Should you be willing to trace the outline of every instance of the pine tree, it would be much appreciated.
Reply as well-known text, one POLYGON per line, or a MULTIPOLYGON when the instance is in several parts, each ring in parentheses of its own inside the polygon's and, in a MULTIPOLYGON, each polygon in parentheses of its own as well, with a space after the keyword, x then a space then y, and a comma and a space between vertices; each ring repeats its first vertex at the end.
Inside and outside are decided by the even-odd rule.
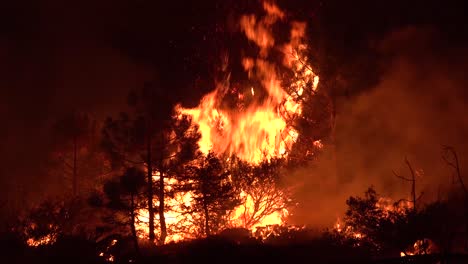
POLYGON ((206 236, 217 233, 227 226, 227 218, 232 210, 240 204, 239 194, 234 187, 230 178, 230 173, 226 168, 218 157, 213 153, 200 157, 198 164, 192 167, 189 173, 185 175, 183 182, 185 182, 185 189, 193 192, 193 199, 191 205, 187 209, 194 215, 198 216, 197 223, 200 229, 200 233, 206 236))
POLYGON ((136 226, 137 216, 137 211, 142 208, 141 203, 144 193, 144 188, 146 187, 145 180, 145 173, 135 167, 131 167, 126 170, 125 173, 120 176, 116 179, 109 180, 104 185, 104 192, 108 201, 107 207, 114 211, 121 212, 128 216, 122 223, 130 227, 132 240, 134 241, 135 251, 139 251, 136 226))
POLYGON ((149 217, 149 241, 155 241, 155 212, 159 215, 160 232, 159 243, 164 245, 167 235, 167 228, 165 218, 166 179, 173 176, 177 165, 193 158, 198 148, 197 143, 200 136, 196 127, 192 125, 191 120, 186 116, 182 116, 174 112, 170 100, 165 97, 166 93, 147 84, 140 92, 134 91, 129 94, 129 104, 132 110, 130 114, 122 113, 118 119, 108 118, 103 129, 104 136, 103 145, 112 158, 114 167, 144 165, 146 172, 147 196, 146 200, 149 217), (159 203, 158 208, 153 207, 155 192, 159 203))

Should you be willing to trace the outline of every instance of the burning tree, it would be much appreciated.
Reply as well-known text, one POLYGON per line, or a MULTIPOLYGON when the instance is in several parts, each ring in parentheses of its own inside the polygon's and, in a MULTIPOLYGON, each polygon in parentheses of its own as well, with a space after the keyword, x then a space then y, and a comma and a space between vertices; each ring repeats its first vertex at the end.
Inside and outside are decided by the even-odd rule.
MULTIPOLYGON (((201 151, 206 154, 210 151, 238 156, 242 160, 258 164, 263 158, 287 157, 300 136, 299 128, 311 127, 304 125, 305 121, 310 122, 309 118, 300 118, 303 114, 304 102, 310 100, 317 91, 319 78, 308 64, 308 59, 305 55, 307 46, 304 42, 306 23, 292 22, 290 27, 289 42, 282 40, 275 39, 272 33, 274 28, 287 20, 287 14, 270 2, 263 2, 264 15, 258 17, 252 14, 241 16, 239 22, 240 29, 251 46, 255 46, 253 54, 242 57, 240 63, 248 80, 231 82, 231 74, 225 74, 225 78, 217 83, 215 90, 203 97, 198 107, 189 109, 178 106, 180 111, 193 117, 194 122, 199 125, 201 136, 199 143, 201 151), (238 82, 247 87, 238 87, 238 82), (234 100, 238 103, 225 103, 234 100)), ((317 135, 302 141, 310 153, 314 149, 314 143, 324 133, 317 133, 317 135)), ((229 72, 228 62, 222 70, 229 72)))
POLYGON ((131 235, 134 243, 135 249, 138 253, 138 239, 136 227, 137 216, 138 210, 142 208, 142 198, 144 194, 144 187, 146 187, 144 172, 139 170, 135 167, 131 167, 126 170, 124 174, 115 179, 110 180, 104 184, 104 190, 107 200, 106 206, 113 211, 112 218, 108 220, 118 225, 125 225, 130 227, 131 235), (119 213, 123 213, 124 217, 119 217, 119 213))
POLYGON ((413 210, 412 204, 408 201, 402 200, 392 203, 390 199, 382 197, 371 187, 365 192, 364 197, 351 197, 346 201, 348 208, 343 223, 337 223, 335 230, 340 236, 346 240, 351 240, 355 246, 363 247, 380 256, 399 256, 401 251, 406 255, 407 249, 411 247, 415 241, 423 241, 428 234, 427 231, 426 216, 413 210))
POLYGON ((199 141, 200 151, 206 154, 213 152, 220 156, 237 157, 244 163, 237 163, 232 176, 243 204, 235 209, 231 217, 231 225, 252 228, 262 225, 284 223, 283 216, 287 215, 287 208, 290 204, 290 192, 279 185, 279 160, 284 159, 289 163, 302 164, 314 157, 317 151, 322 148, 321 140, 330 130, 330 122, 322 122, 330 119, 331 105, 325 94, 318 95, 319 78, 309 64, 310 60, 307 56, 308 50, 305 43, 306 23, 297 21, 289 22, 287 13, 271 2, 265 1, 260 3, 264 12, 258 15, 248 14, 239 16, 239 28, 244 41, 248 42, 248 48, 242 51, 240 61, 230 61, 229 55, 223 57, 221 80, 216 80, 216 85, 213 91, 202 98, 199 105, 193 108, 185 108, 180 105, 176 106, 177 110, 192 117, 194 124, 198 125, 201 136, 199 141), (276 38, 273 34, 276 30, 289 28, 289 33, 285 39, 276 38), (244 75, 233 72, 238 63, 244 75), (243 75, 245 79, 233 79, 243 75))
POLYGON ((147 84, 140 92, 133 91, 129 97, 129 104, 133 110, 133 116, 122 113, 119 119, 115 120, 108 118, 103 130, 104 136, 103 144, 113 159, 115 165, 124 167, 137 165, 145 167, 147 188, 147 206, 149 229, 149 240, 155 241, 154 227, 155 228, 154 192, 156 191, 159 205, 157 210, 159 218, 160 231, 159 242, 163 245, 167 235, 167 229, 165 216, 166 178, 174 175, 170 173, 177 165, 193 158, 197 150, 196 142, 199 138, 196 126, 192 126, 189 117, 174 114, 169 100, 163 92, 147 84))
POLYGON ((250 229, 262 225, 279 224, 283 222, 282 218, 288 214, 287 208, 291 206, 292 202, 290 198, 290 190, 281 185, 282 170, 285 160, 281 159, 264 160, 259 164, 253 165, 233 157, 231 163, 232 177, 240 193, 242 199, 242 203, 235 211, 232 216, 233 224, 241 226, 250 229))
POLYGON ((217 233, 229 225, 229 215, 241 202, 238 194, 230 178, 230 173, 217 156, 211 152, 206 156, 202 156, 194 167, 188 170, 186 176, 181 179, 185 182, 182 188, 193 193, 190 205, 186 208, 190 214, 198 216, 193 220, 203 235, 208 236, 212 234, 217 233))
MULTIPOLYGON (((240 32, 251 47, 237 63, 241 64, 246 80, 231 80, 231 75, 229 56, 223 57, 220 78, 216 83, 216 89, 203 97, 198 107, 190 109, 177 105, 173 113, 171 96, 160 89, 147 85, 140 91, 133 91, 129 99, 133 114, 122 114, 118 120, 108 119, 104 129, 104 143, 114 161, 125 166, 144 166, 146 172, 149 237, 153 242, 156 215, 153 200, 156 192, 158 204, 157 210, 160 229, 159 243, 164 243, 168 234, 166 218, 170 215, 170 223, 186 229, 185 221, 194 223, 195 219, 188 216, 182 221, 182 208, 214 203, 216 199, 225 199, 221 196, 209 201, 216 195, 206 191, 205 185, 218 185, 221 189, 227 187, 221 184, 220 173, 203 169, 208 161, 204 162, 193 172, 192 190, 178 188, 182 183, 181 175, 187 175, 181 168, 195 158, 198 149, 208 157, 213 153, 220 157, 239 157, 238 167, 228 175, 230 179, 226 183, 232 184, 242 205, 236 207, 230 215, 229 225, 253 228, 261 225, 282 224, 287 213, 287 208, 291 203, 289 190, 281 187, 280 180, 280 169, 283 159, 298 157, 296 164, 300 164, 304 157, 310 158, 322 145, 320 140, 326 129, 320 130, 310 126, 315 117, 309 115, 318 109, 329 109, 320 105, 313 107, 318 88, 319 77, 313 72, 306 54, 307 47, 305 40, 306 24, 302 22, 288 22, 286 13, 270 2, 262 2, 264 14, 258 17, 252 14, 241 16, 239 20, 240 32), (287 39, 274 39, 273 30, 287 24, 290 31, 287 39), (211 181, 202 175, 219 174, 211 181)), ((209 210, 202 210, 200 218, 205 220, 202 233, 208 234, 218 227, 211 226, 210 221, 213 217, 209 210)), ((235 162, 229 165, 222 159, 223 166, 232 166, 235 162)))
POLYGON ((88 239, 94 239, 93 225, 91 224, 96 220, 96 211, 86 205, 85 201, 78 198, 66 199, 62 198, 54 199, 50 198, 45 200, 36 206, 32 207, 24 216, 19 216, 18 222, 15 228, 23 237, 26 243, 30 246, 36 246, 52 244, 61 238, 68 236, 73 236, 88 239))

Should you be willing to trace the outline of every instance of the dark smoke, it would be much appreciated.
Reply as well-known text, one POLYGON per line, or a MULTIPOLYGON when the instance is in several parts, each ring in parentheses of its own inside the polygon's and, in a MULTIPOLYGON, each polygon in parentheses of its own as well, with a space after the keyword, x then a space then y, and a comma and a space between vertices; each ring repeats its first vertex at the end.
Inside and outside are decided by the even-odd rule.
POLYGON ((467 83, 464 70, 467 66, 468 49, 450 46, 435 28, 410 26, 389 32, 380 42, 379 51, 383 55, 382 65, 385 70, 378 85, 351 99, 347 99, 337 103, 336 134, 336 146, 328 146, 318 163, 307 169, 296 172, 298 181, 302 186, 298 194, 300 205, 293 218, 293 222, 330 226, 346 209, 345 201, 349 196, 362 194, 369 186, 374 186, 379 193, 396 199, 409 198, 411 185, 394 176, 393 171, 403 176, 410 177, 410 173, 404 162, 406 156, 419 175, 417 179, 417 194, 423 192, 422 201, 428 201, 442 197, 447 194, 447 188, 456 186, 453 182, 453 172, 442 159, 442 147, 446 145, 453 146, 456 150, 460 159, 462 174, 467 182, 468 149, 466 138, 468 130, 468 95, 466 91, 467 83))

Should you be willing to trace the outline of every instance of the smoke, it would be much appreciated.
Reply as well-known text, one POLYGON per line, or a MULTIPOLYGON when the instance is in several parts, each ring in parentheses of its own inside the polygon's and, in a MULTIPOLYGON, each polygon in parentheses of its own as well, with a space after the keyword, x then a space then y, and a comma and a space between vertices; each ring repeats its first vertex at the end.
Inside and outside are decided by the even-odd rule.
POLYGON ((296 171, 292 178, 301 184, 297 196, 299 206, 290 220, 295 223, 329 226, 346 210, 345 200, 350 196, 361 195, 370 186, 374 186, 378 193, 395 199, 410 198, 410 183, 397 178, 392 171, 402 176, 412 177, 404 161, 406 156, 417 173, 417 194, 423 193, 421 201, 428 201, 446 196, 448 187, 456 187, 453 182, 453 172, 442 159, 442 146, 449 145, 455 148, 459 157, 462 171, 466 182, 466 166, 468 159, 466 135, 468 131, 466 79, 463 71, 466 67, 467 49, 455 47, 444 40, 441 33, 433 28, 425 27, 406 27, 387 33, 378 47, 383 58, 381 62, 385 70, 378 85, 353 98, 345 98, 337 103, 337 111, 335 135, 335 145, 328 146, 318 162, 306 169, 296 171))
MULTIPOLYGON (((74 110, 87 112, 97 119, 102 119, 110 113, 120 111, 126 104, 126 95, 130 88, 142 85, 151 76, 143 66, 137 64, 117 50, 107 46, 104 40, 95 36, 99 34, 98 21, 93 25, 88 25, 79 20, 80 14, 69 16, 69 9, 60 8, 52 5, 40 4, 40 8, 30 10, 31 14, 25 14, 23 21, 13 21, 16 17, 11 14, 11 23, 4 23, 8 30, 0 33, 0 114, 2 125, 0 132, 0 210, 10 210, 24 208, 28 203, 37 201, 44 196, 53 196, 65 187, 58 186, 57 179, 48 178, 47 165, 52 142, 51 123, 74 110), (35 22, 36 17, 41 17, 41 23, 35 22)), ((11 10, 12 14, 16 14, 20 17, 22 11, 11 10)))

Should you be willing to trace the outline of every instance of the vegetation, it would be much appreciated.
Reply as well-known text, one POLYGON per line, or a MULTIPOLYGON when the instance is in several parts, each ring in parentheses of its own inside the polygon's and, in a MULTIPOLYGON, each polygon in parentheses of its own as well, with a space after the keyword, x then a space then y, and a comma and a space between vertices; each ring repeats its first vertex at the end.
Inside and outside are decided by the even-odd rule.
MULTIPOLYGON (((321 11, 317 17, 315 11, 301 15, 319 20, 309 28, 288 20, 292 15, 269 2, 245 1, 225 17, 235 0, 209 2, 217 8, 209 11, 228 20, 226 28, 198 14, 193 19, 204 19, 200 28, 189 22, 192 36, 171 30, 163 37, 153 29, 153 17, 163 18, 142 7, 153 1, 141 1, 138 5, 117 3, 132 8, 127 21, 116 23, 125 31, 114 46, 115 31, 105 37, 118 52, 161 73, 156 79, 130 91, 121 113, 107 117, 102 123, 88 114, 73 110, 51 122, 52 141, 47 170, 57 181, 50 182, 62 190, 62 196, 39 200, 30 207, 11 214, 0 229, 0 249, 5 251, 1 259, 6 263, 209 263, 272 262, 357 263, 468 263, 468 193, 460 159, 454 147, 443 147, 442 159, 453 173, 453 185, 434 200, 420 200, 417 170, 405 159, 411 177, 393 174, 411 186, 410 199, 393 200, 383 196, 372 185, 361 195, 354 194, 345 201, 347 207, 343 217, 333 228, 318 230, 312 227, 287 225, 288 214, 294 213, 294 186, 286 185, 286 178, 300 169, 308 173, 323 152, 330 151, 332 172, 346 167, 338 168, 337 149, 343 143, 336 139, 336 122, 341 102, 370 89, 379 82, 384 67, 378 62, 380 44, 367 40, 374 26, 352 10, 357 3, 347 4, 340 11, 349 23, 328 18, 343 1, 317 2, 309 7, 321 11), (182 99, 181 93, 200 94, 200 86, 214 87, 205 123, 196 120, 201 113, 175 107, 182 99), (216 147, 203 148, 201 130, 207 126, 223 140, 230 125, 236 127, 243 140, 232 152, 232 142, 221 142, 223 151, 213 152, 216 147), (246 161, 235 155, 252 146, 256 154, 265 151, 264 160, 246 161), (238 123, 231 122, 242 113, 253 109, 253 115, 238 123), (255 4, 261 16, 243 14, 255 4), (244 144, 257 135, 264 136, 265 142, 244 144), (188 84, 180 74, 185 70, 196 84, 188 84), (219 53, 223 53, 219 69, 211 69, 219 53), (316 44, 310 47, 301 41, 311 35, 316 44), (167 38, 169 50, 154 47, 167 38), (209 28, 209 35, 194 33, 204 26, 209 28), (236 15, 242 17, 241 25, 233 26, 236 15), (220 113, 222 108, 233 114, 227 118, 220 113), (239 45, 240 49, 232 50, 230 45, 239 45), (228 58, 243 58, 231 63, 228 58), (353 31, 349 27, 366 28, 353 31), (223 38, 226 44, 215 43, 223 38), (318 77, 322 83, 317 91, 318 77), (276 40, 272 33, 280 35, 276 40)), ((180 15, 204 5, 196 2, 175 5, 180 15)), ((283 0, 297 10, 307 5, 283 0)), ((162 20, 155 24, 165 27, 168 21, 162 20)), ((346 107, 339 117, 346 119, 346 107)), ((180 19, 191 19, 187 13, 180 19)), ((26 199, 18 189, 20 199, 26 199)))

